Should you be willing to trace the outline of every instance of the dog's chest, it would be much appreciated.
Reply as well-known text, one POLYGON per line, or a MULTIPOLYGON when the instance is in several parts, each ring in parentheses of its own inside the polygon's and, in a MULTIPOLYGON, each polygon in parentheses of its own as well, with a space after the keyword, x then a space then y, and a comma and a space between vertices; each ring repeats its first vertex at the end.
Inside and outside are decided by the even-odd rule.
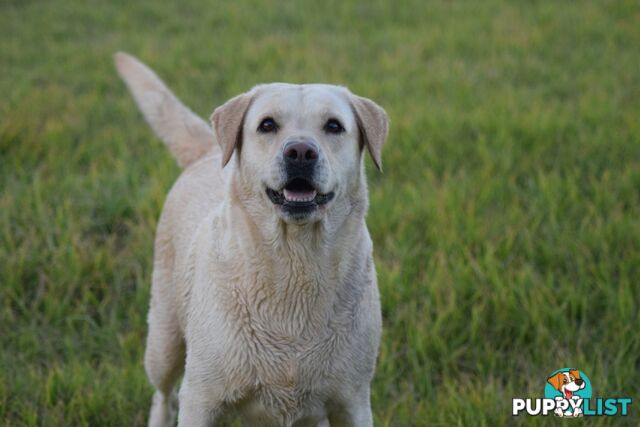
MULTIPOLYGON (((368 342, 363 347, 355 318, 356 309, 362 298, 362 282, 358 280, 336 281, 328 268, 314 275, 301 267, 281 275, 276 271, 252 269, 255 274, 228 277, 227 284, 216 296, 226 319, 224 331, 226 345, 218 350, 224 352, 222 370, 233 390, 228 390, 228 403, 236 407, 251 419, 261 420, 270 419, 273 425, 288 425, 300 419, 323 417, 326 402, 338 392, 353 375, 366 365, 365 377, 371 368, 369 360, 359 363, 359 355, 364 352, 375 353, 375 346, 368 342)), ((218 271, 232 272, 239 270, 226 268, 218 271)))
POLYGON ((278 345, 266 344, 260 349, 254 348, 256 358, 252 360, 253 370, 251 384, 245 392, 245 397, 240 409, 252 418, 273 420, 274 425, 288 425, 299 419, 312 418, 322 418, 325 412, 324 403, 336 387, 339 376, 334 362, 335 352, 339 350, 332 338, 326 337, 308 342, 292 340, 285 344, 283 339, 278 345))
POLYGON ((326 320, 306 320, 297 328, 292 321, 282 322, 277 318, 252 311, 241 327, 236 336, 241 342, 243 358, 236 359, 244 365, 237 365, 234 370, 242 369, 245 373, 244 388, 240 393, 244 398, 239 406, 246 408, 242 411, 264 419, 274 419, 274 425, 285 425, 299 418, 320 416, 324 411, 324 402, 338 387, 343 375, 339 372, 343 364, 336 362, 344 358, 348 341, 341 331, 332 330, 326 320), (317 325, 324 322, 324 327, 317 325))

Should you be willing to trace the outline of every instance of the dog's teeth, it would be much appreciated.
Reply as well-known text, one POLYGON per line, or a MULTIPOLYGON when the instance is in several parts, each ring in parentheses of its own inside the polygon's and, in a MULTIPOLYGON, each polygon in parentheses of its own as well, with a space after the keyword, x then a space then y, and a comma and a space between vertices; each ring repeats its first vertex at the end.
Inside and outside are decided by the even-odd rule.
POLYGON ((286 200, 294 202, 307 202, 311 201, 315 198, 317 193, 315 190, 310 192, 302 192, 300 193, 292 192, 286 189, 284 189, 283 193, 286 200))

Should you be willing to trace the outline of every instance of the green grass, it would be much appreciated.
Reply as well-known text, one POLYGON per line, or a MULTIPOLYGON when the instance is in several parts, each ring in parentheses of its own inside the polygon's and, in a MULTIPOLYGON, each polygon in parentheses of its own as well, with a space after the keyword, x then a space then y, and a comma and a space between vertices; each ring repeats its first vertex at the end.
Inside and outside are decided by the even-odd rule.
POLYGON ((637 1, 425 2, 346 1, 310 2, 304 6, 291 2, 134 2, 32 1, 4 0, 0 5, 0 369, 0 421, 7 425, 144 425, 151 395, 142 366, 154 231, 164 197, 180 170, 148 128, 112 67, 111 54, 118 49, 130 51, 152 66, 187 104, 204 117, 225 100, 261 81, 337 82, 384 105, 393 121, 381 175, 369 167, 371 206, 368 221, 375 245, 385 327, 372 398, 377 426, 559 424, 554 418, 511 417, 511 397, 542 395, 546 376, 559 367, 575 366, 589 374, 596 396, 632 396, 631 417, 575 421, 581 425, 638 425, 640 421, 640 7, 637 1))

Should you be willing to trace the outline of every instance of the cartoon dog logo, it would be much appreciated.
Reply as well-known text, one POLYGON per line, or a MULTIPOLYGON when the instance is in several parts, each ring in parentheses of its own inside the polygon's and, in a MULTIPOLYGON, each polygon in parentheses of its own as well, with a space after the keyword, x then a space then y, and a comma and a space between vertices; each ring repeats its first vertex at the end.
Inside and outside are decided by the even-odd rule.
MULTIPOLYGON (((585 388, 585 381, 581 378, 579 370, 571 370, 567 372, 558 372, 547 379, 547 382, 556 390, 563 394, 555 398, 557 400, 565 399, 570 400, 574 397, 574 393, 585 388)), ((582 416, 582 409, 578 407, 573 410, 573 412, 569 411, 563 412, 562 408, 558 407, 554 412, 558 417, 569 416, 577 417, 582 416)))

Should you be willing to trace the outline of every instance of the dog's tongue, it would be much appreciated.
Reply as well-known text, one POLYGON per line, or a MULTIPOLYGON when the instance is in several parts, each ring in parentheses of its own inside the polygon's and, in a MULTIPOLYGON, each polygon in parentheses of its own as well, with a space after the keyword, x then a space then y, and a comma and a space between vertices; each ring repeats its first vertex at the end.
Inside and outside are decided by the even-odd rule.
POLYGON ((564 389, 566 390, 564 390, 566 399, 571 399, 572 397, 572 393, 573 395, 572 391, 568 390, 564 389))
POLYGON ((306 202, 311 201, 315 198, 317 193, 315 190, 307 191, 301 190, 303 191, 293 191, 285 189, 283 190, 284 196, 287 201, 300 202, 306 202))

